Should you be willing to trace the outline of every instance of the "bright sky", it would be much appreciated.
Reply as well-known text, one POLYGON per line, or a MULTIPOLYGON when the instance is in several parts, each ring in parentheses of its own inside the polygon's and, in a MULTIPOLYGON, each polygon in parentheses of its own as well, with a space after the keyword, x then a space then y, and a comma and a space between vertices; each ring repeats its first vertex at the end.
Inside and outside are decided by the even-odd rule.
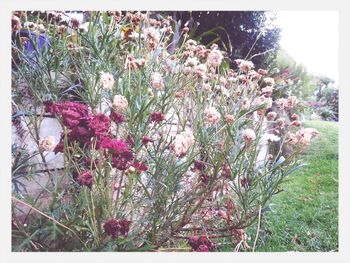
POLYGON ((325 75, 333 79, 338 83, 339 78, 338 51, 339 53, 338 15, 338 11, 277 11, 277 25, 282 28, 280 45, 299 63, 301 63, 307 68, 308 72, 312 73, 325 75))

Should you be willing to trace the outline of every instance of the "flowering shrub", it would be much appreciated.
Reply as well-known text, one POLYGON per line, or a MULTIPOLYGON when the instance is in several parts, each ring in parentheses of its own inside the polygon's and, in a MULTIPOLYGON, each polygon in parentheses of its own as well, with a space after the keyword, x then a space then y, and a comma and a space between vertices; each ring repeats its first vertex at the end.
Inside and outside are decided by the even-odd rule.
MULTIPOLYGON (((263 69, 255 70, 252 61, 237 60, 238 70, 224 69, 220 66, 225 57, 215 44, 208 48, 188 38, 187 31, 182 31, 180 44, 171 55, 166 48, 171 44, 175 22, 171 17, 156 20, 143 13, 93 12, 87 25, 73 19, 60 23, 63 13, 47 12, 37 14, 45 23, 45 32, 53 38, 50 53, 38 50, 36 58, 37 68, 32 68, 17 44, 12 47, 20 59, 12 78, 27 82, 32 95, 33 106, 30 110, 56 118, 62 125, 61 139, 54 148, 49 137, 40 142, 40 149, 64 155, 65 164, 63 177, 69 178, 70 184, 63 185, 62 180, 46 188, 52 196, 49 213, 70 231, 58 234, 59 238, 54 239, 49 235, 42 239, 33 241, 38 243, 50 240, 49 250, 121 250, 150 250, 180 244, 183 239, 192 251, 215 251, 222 240, 230 237, 234 247, 243 245, 248 249, 246 229, 254 223, 288 174, 300 165, 299 155, 317 134, 316 130, 302 129, 297 116, 294 123, 286 124, 285 114, 291 114, 298 101, 296 97, 275 100, 278 112, 271 111, 274 82, 263 69), (286 156, 282 156, 281 150, 284 144, 289 144, 292 151, 286 156), (67 94, 72 91, 79 100, 72 102, 67 94), (62 248, 62 240, 72 240, 70 246, 62 248), (275 142, 279 142, 277 151, 269 152, 268 146, 277 147, 275 142)), ((28 109, 26 105, 19 99, 18 108, 28 109)), ((39 118, 35 114, 30 118, 39 118)))

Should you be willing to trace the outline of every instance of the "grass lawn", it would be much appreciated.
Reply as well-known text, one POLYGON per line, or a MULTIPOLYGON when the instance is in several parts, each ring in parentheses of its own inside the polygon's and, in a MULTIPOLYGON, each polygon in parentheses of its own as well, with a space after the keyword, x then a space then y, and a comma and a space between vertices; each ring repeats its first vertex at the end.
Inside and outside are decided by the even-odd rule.
MULTIPOLYGON (((265 212, 261 233, 257 244, 256 251, 264 251, 268 252, 277 251, 338 251, 338 123, 318 121, 311 121, 304 123, 304 127, 312 127, 317 129, 320 133, 318 137, 312 141, 311 145, 305 154, 304 162, 309 164, 290 175, 289 180, 282 185, 283 191, 272 199, 273 207, 273 211, 265 212)), ((249 232, 251 239, 249 243, 253 243, 255 237, 256 229, 251 228, 249 232)))

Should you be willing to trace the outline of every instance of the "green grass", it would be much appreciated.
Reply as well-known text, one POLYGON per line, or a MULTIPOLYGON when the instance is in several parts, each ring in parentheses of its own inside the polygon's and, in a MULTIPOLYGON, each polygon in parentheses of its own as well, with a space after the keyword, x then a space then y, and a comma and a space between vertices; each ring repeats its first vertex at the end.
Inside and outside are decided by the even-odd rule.
MULTIPOLYGON (((304 160, 308 165, 290 175, 289 180, 282 185, 283 191, 277 195, 271 200, 273 211, 264 213, 262 228, 257 244, 256 251, 264 251, 268 252, 277 251, 338 251, 338 124, 333 122, 313 121, 309 121, 304 124, 305 127, 312 127, 317 129, 320 133, 318 137, 312 141, 311 145, 305 153, 304 160)), ((255 237, 256 228, 252 227, 248 233, 251 238, 250 243, 252 244, 255 237)))

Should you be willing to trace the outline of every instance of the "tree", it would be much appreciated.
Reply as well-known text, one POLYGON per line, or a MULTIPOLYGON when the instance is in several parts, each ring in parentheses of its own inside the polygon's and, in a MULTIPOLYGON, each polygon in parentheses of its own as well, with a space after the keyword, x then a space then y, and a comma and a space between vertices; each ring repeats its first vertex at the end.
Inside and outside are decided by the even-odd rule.
POLYGON ((251 59, 257 67, 266 67, 267 61, 273 59, 275 52, 279 45, 280 29, 274 23, 275 17, 272 12, 259 11, 195 11, 193 12, 175 12, 171 14, 178 20, 181 20, 182 24, 187 23, 190 29, 192 29, 194 37, 203 43, 208 46, 215 42, 219 45, 221 49, 226 49, 229 55, 231 62, 235 59, 242 58, 249 58, 256 54, 264 53, 251 59))

